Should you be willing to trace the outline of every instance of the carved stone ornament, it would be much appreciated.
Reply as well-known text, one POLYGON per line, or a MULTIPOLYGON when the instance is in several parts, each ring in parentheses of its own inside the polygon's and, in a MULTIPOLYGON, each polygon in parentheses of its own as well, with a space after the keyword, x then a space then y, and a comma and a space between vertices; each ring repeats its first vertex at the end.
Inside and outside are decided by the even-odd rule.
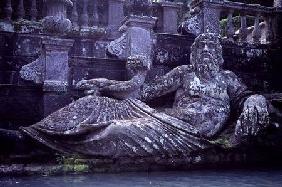
POLYGON ((68 6, 73 6, 73 5, 72 1, 68 0, 44 0, 45 4, 48 4, 47 9, 47 16, 43 18, 42 24, 43 22, 43 28, 45 32, 56 34, 63 34, 70 31, 72 26, 71 22, 68 18, 67 20, 66 10, 68 6))

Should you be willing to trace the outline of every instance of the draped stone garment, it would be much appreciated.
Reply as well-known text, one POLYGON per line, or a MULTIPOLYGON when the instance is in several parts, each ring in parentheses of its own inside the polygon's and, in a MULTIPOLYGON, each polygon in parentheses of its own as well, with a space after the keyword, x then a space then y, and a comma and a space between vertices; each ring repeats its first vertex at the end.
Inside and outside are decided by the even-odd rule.
POLYGON ((199 136, 197 130, 188 123, 166 114, 158 112, 137 99, 117 100, 110 98, 91 95, 82 98, 55 112, 39 122, 29 127, 22 127, 21 130, 32 138, 57 151, 62 153, 95 156, 111 157, 112 158, 124 156, 139 157, 165 155, 170 156, 182 154, 188 154, 192 151, 207 148, 211 143, 199 136))

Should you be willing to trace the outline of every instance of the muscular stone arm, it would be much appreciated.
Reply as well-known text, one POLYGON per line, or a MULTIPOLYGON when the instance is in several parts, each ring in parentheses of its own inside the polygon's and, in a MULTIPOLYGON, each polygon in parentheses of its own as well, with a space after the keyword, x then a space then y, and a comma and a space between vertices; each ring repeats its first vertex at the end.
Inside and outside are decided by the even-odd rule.
POLYGON ((133 91, 140 88, 140 86, 144 83, 145 79, 145 74, 140 74, 133 76, 132 79, 131 79, 127 81, 117 81, 112 84, 101 89, 101 91, 110 92, 120 92, 129 91, 133 91))
POLYGON ((244 84, 243 85, 233 72, 227 72, 228 89, 230 98, 233 100, 233 104, 237 105, 235 109, 240 112, 240 116, 236 122, 235 133, 235 138, 237 142, 242 141, 242 137, 247 136, 252 136, 256 135, 262 129, 268 126, 269 122, 269 114, 268 109, 267 102, 264 96, 255 94, 247 90, 247 88, 244 84))
POLYGON ((105 78, 97 78, 93 79, 87 80, 82 80, 77 83, 76 86, 78 88, 84 90, 90 90, 99 88, 112 85, 118 84, 123 81, 110 80, 105 78))
POLYGON ((175 68, 169 72, 165 75, 149 83, 144 85, 141 91, 141 99, 145 101, 148 100, 158 97, 162 96, 169 93, 177 90, 183 83, 183 74, 188 71, 192 71, 191 70, 190 66, 184 65, 175 68))
POLYGON ((241 81, 233 72, 229 71, 225 71, 224 73, 228 86, 228 94, 231 100, 231 107, 236 110, 235 111, 239 113, 239 109, 240 111, 242 107, 244 102, 247 98, 253 94, 253 92, 248 90, 246 85, 241 82, 241 81))

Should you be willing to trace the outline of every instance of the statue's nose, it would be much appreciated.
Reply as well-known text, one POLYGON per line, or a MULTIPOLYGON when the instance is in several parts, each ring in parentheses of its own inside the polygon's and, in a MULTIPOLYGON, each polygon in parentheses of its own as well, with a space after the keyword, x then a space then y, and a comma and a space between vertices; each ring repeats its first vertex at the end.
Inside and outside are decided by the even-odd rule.
POLYGON ((208 51, 208 47, 206 43, 204 46, 204 50, 203 48, 204 51, 208 51))

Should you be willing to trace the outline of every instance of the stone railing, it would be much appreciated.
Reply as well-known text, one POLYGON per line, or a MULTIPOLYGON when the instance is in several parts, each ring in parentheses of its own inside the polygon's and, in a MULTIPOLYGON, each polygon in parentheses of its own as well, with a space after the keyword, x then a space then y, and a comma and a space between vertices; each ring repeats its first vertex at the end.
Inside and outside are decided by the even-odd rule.
POLYGON ((117 31, 119 26, 121 22, 124 18, 124 14, 123 9, 124 0, 71 0, 61 0, 64 4, 63 7, 57 6, 58 1, 48 0, 0 0, 0 31, 17 32, 28 32, 33 33, 35 26, 40 33, 42 30, 42 19, 48 16, 56 14, 60 17, 61 15, 65 16, 72 22, 72 31, 88 31, 95 27, 102 27, 106 28, 112 32, 117 31))
MULTIPOLYGON (((39 33, 44 32, 45 29, 49 30, 54 20, 50 19, 46 21, 47 27, 44 27, 44 18, 48 17, 48 16, 57 14, 57 17, 64 17, 71 21, 71 31, 78 33, 86 33, 94 31, 97 27, 104 28, 113 36, 118 35, 118 30, 125 16, 125 12, 124 8, 125 2, 124 0, 62 0, 59 7, 56 3, 60 1, 52 0, 2 0, 0 3, 0 31, 31 33, 39 33)), ((156 26, 155 31, 161 33, 168 33, 173 34, 177 33, 178 16, 178 12, 180 9, 182 4, 163 0, 164 1, 154 2, 152 8, 153 12, 153 16, 158 18, 157 26, 156 26)), ((63 23, 62 26, 61 30, 63 30, 63 23)))
POLYGON ((236 41, 242 43, 270 43, 277 37, 276 22, 276 18, 278 14, 282 12, 280 8, 274 7, 267 7, 256 4, 246 4, 237 2, 233 2, 220 0, 194 0, 191 4, 191 8, 195 11, 198 18, 200 32, 210 32, 219 33, 223 34, 223 37, 229 41, 236 41))
POLYGON ((0 31, 7 31, 11 32, 15 31, 24 32, 28 32, 29 29, 33 31, 36 30, 40 29, 38 26, 37 21, 43 18, 43 17, 46 12, 44 8, 43 7, 43 0, 2 0, 0 3, 0 18, 1 16, 0 25, 0 31), (25 25, 24 27, 22 26, 25 25))

